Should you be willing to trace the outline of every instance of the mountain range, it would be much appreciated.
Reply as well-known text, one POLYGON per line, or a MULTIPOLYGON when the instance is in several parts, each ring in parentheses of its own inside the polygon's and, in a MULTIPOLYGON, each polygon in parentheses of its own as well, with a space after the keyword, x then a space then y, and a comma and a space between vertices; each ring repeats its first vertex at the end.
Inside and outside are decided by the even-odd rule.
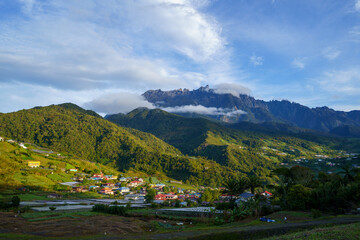
MULTIPOLYGON (((225 179, 237 177, 247 174, 255 174, 265 181, 272 182, 270 175, 272 169, 276 168, 281 163, 290 162, 298 158, 305 158, 312 159, 315 155, 339 156, 343 150, 355 152, 360 149, 358 139, 354 139, 334 137, 328 133, 320 133, 315 130, 301 128, 287 122, 274 119, 270 121, 242 121, 233 123, 221 121, 222 119, 210 120, 203 117, 197 118, 190 118, 167 112, 160 109, 137 108, 127 114, 118 114, 108 115, 104 118, 91 110, 86 110, 74 104, 67 103, 34 108, 11 113, 0 113, 0 136, 13 139, 19 142, 27 142, 63 153, 73 159, 84 159, 94 164, 98 163, 106 167, 122 172, 132 171, 151 176, 155 175, 180 180, 190 184, 197 184, 213 186, 220 186, 225 179)), ((201 95, 212 94, 215 99, 217 95, 232 99, 232 95, 215 93, 209 90, 199 90, 201 95)), ((4 164, 8 165, 14 162, 12 153, 0 155, 4 164)), ((353 133, 356 126, 340 125, 345 129, 338 134, 353 133)), ((27 153, 31 158, 31 151, 27 153)), ((257 100, 252 99, 255 104, 257 100)))
MULTIPOLYGON (((219 93, 216 89, 212 89, 207 86, 195 90, 181 89, 169 91, 155 90, 146 91, 143 95, 146 100, 161 108, 175 108, 187 106, 202 106, 208 108, 216 108, 228 111, 237 111, 239 114, 229 116, 228 114, 207 114, 207 116, 220 121, 233 123, 242 121, 257 123, 272 122, 289 124, 297 127, 314 130, 346 137, 360 137, 360 111, 356 110, 348 112, 340 111, 336 111, 327 107, 321 107, 311 108, 292 102, 286 100, 278 101, 277 100, 269 101, 258 100, 248 95, 242 94, 236 95, 229 93, 219 93)), ((178 113, 186 116, 199 115, 189 113, 179 112, 178 113)), ((176 112, 176 109, 172 112, 176 112)))

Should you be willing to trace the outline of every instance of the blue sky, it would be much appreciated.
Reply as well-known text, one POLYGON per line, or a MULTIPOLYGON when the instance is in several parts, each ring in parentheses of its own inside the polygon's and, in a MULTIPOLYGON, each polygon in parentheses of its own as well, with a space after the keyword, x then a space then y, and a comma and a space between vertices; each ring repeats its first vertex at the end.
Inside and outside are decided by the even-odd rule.
POLYGON ((256 98, 265 100, 286 99, 311 107, 324 106, 346 111, 360 108, 360 0, 303 0, 299 1, 277 0, 123 0, 79 0, 75 1, 49 0, 0 0, 0 86, 3 102, 0 106, 0 112, 9 112, 31 107, 70 102, 104 113, 125 112, 139 106, 152 107, 138 96, 148 89, 168 89, 186 88, 193 89, 208 84, 215 89, 225 85, 249 93, 256 98))

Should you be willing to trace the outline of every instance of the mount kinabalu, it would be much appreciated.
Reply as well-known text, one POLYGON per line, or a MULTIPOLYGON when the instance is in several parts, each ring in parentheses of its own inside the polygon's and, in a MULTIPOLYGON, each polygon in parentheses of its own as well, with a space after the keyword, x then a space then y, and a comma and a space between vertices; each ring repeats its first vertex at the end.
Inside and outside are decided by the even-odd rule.
POLYGON ((298 127, 311 129, 335 134, 339 134, 339 129, 350 126, 348 134, 341 133, 346 136, 356 136, 360 137, 360 123, 360 111, 358 110, 348 112, 338 111, 325 107, 310 108, 297 103, 284 100, 280 101, 275 100, 269 101, 258 100, 250 96, 242 94, 235 96, 229 93, 217 93, 217 91, 206 86, 192 91, 185 89, 181 89, 169 91, 155 90, 149 90, 143 94, 146 100, 154 104, 159 107, 175 107, 191 105, 201 105, 205 107, 212 107, 235 110, 241 110, 247 113, 230 117, 226 115, 212 115, 210 117, 227 122, 237 122, 246 121, 258 123, 261 122, 276 122, 289 123, 298 127))

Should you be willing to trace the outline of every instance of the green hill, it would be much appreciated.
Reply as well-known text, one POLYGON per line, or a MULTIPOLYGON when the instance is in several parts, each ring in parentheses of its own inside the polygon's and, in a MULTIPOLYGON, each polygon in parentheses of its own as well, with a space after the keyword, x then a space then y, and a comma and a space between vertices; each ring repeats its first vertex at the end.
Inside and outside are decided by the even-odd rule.
MULTIPOLYGON (((232 129, 214 122, 201 118, 187 118, 166 112, 159 109, 150 110, 145 108, 139 108, 134 110, 126 115, 122 114, 109 115, 105 117, 107 119, 122 126, 135 128, 147 132, 151 133, 182 151, 183 154, 202 156, 215 161, 220 164, 245 173, 254 172, 259 175, 266 176, 275 165, 281 162, 293 160, 302 157, 312 158, 318 154, 333 156, 338 155, 338 151, 334 150, 329 147, 330 142, 333 146, 340 143, 332 138, 322 137, 320 141, 314 134, 313 137, 316 141, 310 141, 312 134, 297 128, 292 128, 284 124, 271 126, 251 124, 250 130, 246 130, 246 126, 241 129, 232 129), (301 138, 301 133, 308 137, 301 138)), ((240 128, 239 123, 235 128, 240 128)))
POLYGON ((225 178, 238 174, 233 170, 202 158, 192 158, 182 155, 180 151, 151 134, 121 127, 74 105, 70 104, 63 105, 53 105, 46 107, 37 107, 32 109, 19 111, 14 113, 0 114, 0 135, 23 142, 28 142, 73 156, 96 162, 124 171, 132 170, 144 172, 148 174, 161 174, 173 178, 199 184, 210 183, 214 185, 219 183, 225 178))
POLYGON ((81 177, 88 176, 95 172, 102 172, 106 174, 119 175, 119 172, 112 168, 101 164, 85 160, 66 157, 55 153, 47 154, 48 151, 43 149, 38 152, 32 151, 40 149, 27 144, 28 149, 24 149, 16 143, 0 142, 0 188, 2 189, 17 188, 15 187, 25 186, 47 190, 55 189, 60 186, 58 183, 65 182, 72 182, 74 177, 81 177), (32 169, 28 167, 28 161, 36 161, 40 163, 40 168, 32 169), (69 171, 70 168, 78 169, 76 173, 69 171))

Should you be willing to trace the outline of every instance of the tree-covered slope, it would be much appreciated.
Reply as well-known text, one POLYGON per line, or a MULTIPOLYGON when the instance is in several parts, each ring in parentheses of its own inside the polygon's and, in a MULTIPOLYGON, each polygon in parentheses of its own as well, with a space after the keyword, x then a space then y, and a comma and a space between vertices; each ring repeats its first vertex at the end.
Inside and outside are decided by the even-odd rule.
POLYGON ((183 156, 179 150, 154 136, 148 133, 141 132, 137 130, 120 127, 98 116, 90 115, 85 110, 66 104, 68 105, 54 105, 46 107, 37 107, 33 109, 19 111, 14 113, 0 114, 0 135, 20 141, 29 142, 58 151, 63 152, 92 161, 95 161, 115 167, 119 170, 124 171, 131 169, 138 171, 142 171, 150 174, 159 173, 165 174, 170 177, 183 180, 192 180, 192 182, 205 183, 211 179, 212 175, 203 169, 211 169, 219 178, 215 179, 215 183, 220 183, 223 177, 227 177, 236 173, 230 169, 221 166, 214 162, 199 158, 195 159, 183 156))
MULTIPOLYGON (((254 172, 259 175, 266 175, 275 164, 285 161, 290 161, 296 158, 303 157, 312 157, 317 154, 334 155, 338 153, 324 144, 318 138, 317 141, 309 141, 310 137, 304 139, 292 136, 301 133, 311 134, 304 130, 290 127, 284 124, 280 124, 272 126, 251 124, 251 131, 245 129, 250 123, 244 123, 246 127, 235 126, 243 130, 232 129, 202 118, 186 118, 157 109, 151 110, 144 108, 139 108, 134 110, 126 115, 122 114, 109 115, 105 118, 122 126, 130 127, 149 132, 153 134, 179 149, 185 154, 198 156, 202 156, 215 161, 220 164, 245 173, 254 172)), ((331 142, 330 138, 323 137, 327 140, 331 142)))

